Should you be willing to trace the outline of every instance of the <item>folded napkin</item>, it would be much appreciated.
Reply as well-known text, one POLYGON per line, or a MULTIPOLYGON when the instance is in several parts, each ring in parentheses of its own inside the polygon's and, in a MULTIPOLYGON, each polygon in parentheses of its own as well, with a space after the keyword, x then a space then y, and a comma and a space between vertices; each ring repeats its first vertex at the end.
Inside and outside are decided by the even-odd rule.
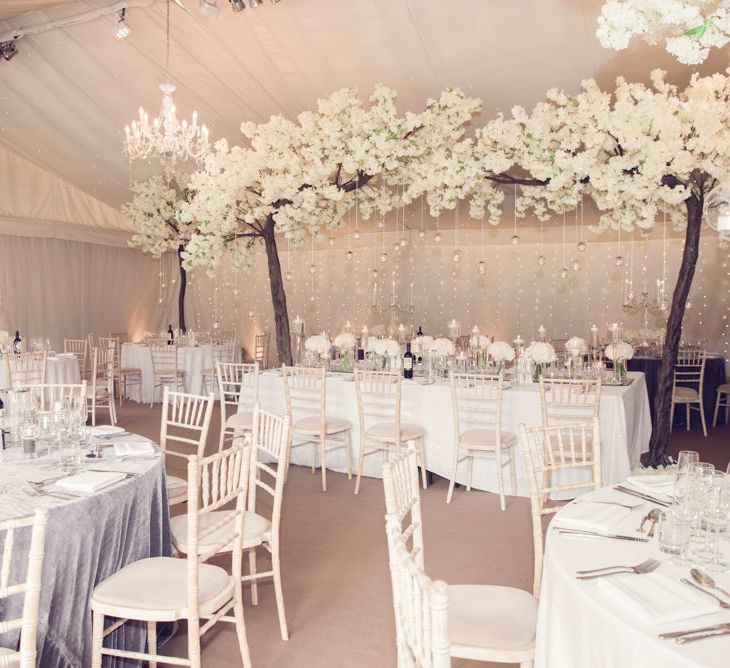
POLYGON ((673 475, 639 475, 627 477, 626 482, 638 490, 649 494, 668 499, 672 496, 676 477, 673 475))
POLYGON ((92 493, 125 479, 127 474, 124 472, 105 472, 87 471, 59 480, 55 485, 59 488, 75 492, 92 493))
POLYGON ((636 616, 653 624, 661 624, 675 622, 713 613, 719 610, 718 603, 698 592, 693 591, 690 587, 657 571, 645 575, 623 574, 598 579, 598 588, 607 596, 611 597, 636 616))
POLYGON ((71 352, 65 352, 63 353, 57 353, 56 352, 55 357, 59 358, 70 359, 75 357, 75 354, 71 352))
POLYGON ((123 427, 107 425, 101 425, 99 426, 91 427, 90 429, 92 436, 104 436, 122 433, 126 431, 123 427))
POLYGON ((604 532, 612 532, 615 526, 619 523, 631 512, 629 509, 618 506, 586 503, 579 501, 563 507, 555 520, 555 526, 577 529, 604 532))
POLYGON ((153 442, 137 439, 139 440, 127 440, 115 442, 114 445, 115 454, 117 457, 128 456, 141 456, 154 455, 156 452, 153 442))

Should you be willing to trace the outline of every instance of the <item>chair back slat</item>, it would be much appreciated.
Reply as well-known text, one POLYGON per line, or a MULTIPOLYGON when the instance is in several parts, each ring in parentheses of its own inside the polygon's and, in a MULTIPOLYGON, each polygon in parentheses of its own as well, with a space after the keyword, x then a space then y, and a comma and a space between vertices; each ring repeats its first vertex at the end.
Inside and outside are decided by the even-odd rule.
POLYGON ((284 385, 286 409, 291 423, 296 422, 296 417, 301 415, 318 417, 323 423, 326 415, 326 370, 324 366, 316 368, 297 367, 282 365, 282 370, 284 385))
POLYGON ((539 382, 542 419, 543 426, 558 424, 566 424, 590 420, 600 416, 601 378, 572 379, 562 378, 546 379, 542 375, 539 382))
POLYGON ((392 422, 396 424, 396 440, 400 444, 401 392, 401 374, 397 372, 388 372, 361 370, 356 368, 354 376, 359 418, 361 433, 365 433, 368 427, 377 422, 392 422))
POLYGON ((19 650, 1 655, 5 665, 23 668, 36 668, 36 642, 43 567, 45 537, 47 521, 47 508, 38 508, 32 516, 0 522, 0 539, 3 543, 2 560, 0 564, 0 606, 4 611, 0 626, 0 635, 20 628, 20 637, 19 650), (13 551, 16 545, 27 544, 27 541, 16 541, 16 531, 25 531, 30 527, 31 531, 25 581, 17 581, 22 574, 12 573, 13 551), (23 594, 22 616, 18 618, 10 617, 3 599, 23 594))
POLYGON ((701 396, 703 385, 706 360, 706 354, 705 350, 684 349, 679 351, 675 366, 673 386, 676 390, 677 387, 688 387, 696 389, 701 396))
POLYGON ((407 449, 390 461, 383 463, 383 482, 385 495, 386 513, 398 519, 400 531, 406 541, 410 540, 410 550, 418 565, 423 568, 424 562, 421 507, 416 448, 410 444, 407 449))
POLYGON ((520 440, 527 473, 530 492, 535 560, 533 594, 538 597, 541 580, 543 547, 542 528, 542 516, 557 512, 561 506, 546 506, 552 493, 586 490, 595 490, 601 487, 601 468, 600 423, 596 416, 589 421, 571 424, 561 424, 533 427, 520 426, 520 440), (564 471, 583 472, 580 481, 563 482, 559 474, 564 471))
POLYGON ((452 372, 450 378, 456 443, 458 442, 462 433, 468 429, 483 428, 495 431, 497 447, 500 445, 503 381, 501 373, 496 375, 452 372))
POLYGON ((269 351, 269 344, 270 338, 269 333, 264 333, 255 335, 254 356, 254 361, 258 363, 262 369, 266 369, 267 367, 269 351))
POLYGON ((179 361, 178 346, 174 344, 170 345, 163 339, 157 339, 149 341, 149 349, 153 373, 157 375, 165 375, 176 376, 178 371, 179 361))
POLYGON ((73 353, 77 359, 79 366, 80 376, 82 379, 86 377, 87 361, 89 354, 89 342, 87 338, 81 339, 64 339, 64 353, 73 353))
POLYGON ((49 411, 53 409, 57 402, 67 409, 71 407, 70 404, 74 402, 78 402, 82 405, 86 403, 87 399, 87 381, 83 380, 80 384, 50 384, 34 385, 28 386, 38 410, 43 411, 49 411))
POLYGON ((174 455, 188 455, 192 449, 199 459, 203 457, 214 404, 214 395, 202 396, 171 391, 167 386, 164 389, 160 437, 160 447, 163 452, 174 455))
POLYGON ((400 532, 396 518, 387 515, 387 532, 397 640, 398 666, 412 668, 448 668, 451 664, 448 631, 448 585, 442 581, 433 581, 424 573, 422 565, 414 558, 400 532))

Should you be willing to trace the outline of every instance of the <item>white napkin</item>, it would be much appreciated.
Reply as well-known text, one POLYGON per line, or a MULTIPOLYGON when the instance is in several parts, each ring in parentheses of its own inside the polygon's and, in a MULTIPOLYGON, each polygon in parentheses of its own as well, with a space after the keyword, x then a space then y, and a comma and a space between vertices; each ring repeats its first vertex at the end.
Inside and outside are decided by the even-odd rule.
POLYGON ((555 521, 555 526, 578 529, 598 531, 606 533, 612 532, 615 526, 619 523, 631 512, 629 509, 618 506, 609 505, 593 504, 579 501, 568 505, 563 508, 555 521))
POLYGON ((91 427, 90 430, 92 435, 98 437, 121 433, 126 431, 123 427, 107 425, 101 425, 99 426, 91 427))
POLYGON ((125 440, 116 442, 114 444, 115 455, 118 457, 127 456, 141 456, 154 455, 156 452, 155 448, 152 442, 145 440, 125 440))
POLYGON ((65 352, 63 353, 57 353, 56 352, 55 357, 59 358, 70 359, 75 357, 75 354, 71 352, 65 352))
POLYGON ((126 478, 126 472, 105 472, 87 471, 59 480, 56 484, 57 487, 75 492, 92 493, 122 480, 126 478))
POLYGON ((644 575, 624 574, 601 578, 597 581, 599 590, 611 597, 640 618, 655 625, 679 621, 717 612, 719 608, 718 603, 685 585, 657 571, 644 575))
POLYGON ((672 496, 676 477, 673 475, 638 475, 628 477, 626 482, 638 490, 649 494, 668 499, 672 496))

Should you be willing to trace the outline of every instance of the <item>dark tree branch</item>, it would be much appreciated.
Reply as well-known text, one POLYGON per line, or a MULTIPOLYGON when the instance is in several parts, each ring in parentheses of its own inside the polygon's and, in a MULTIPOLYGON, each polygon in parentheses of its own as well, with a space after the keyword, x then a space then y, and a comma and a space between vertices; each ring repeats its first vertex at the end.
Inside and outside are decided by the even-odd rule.
POLYGON ((549 180, 534 179, 517 177, 509 174, 499 174, 495 175, 487 176, 486 179, 502 185, 512 185, 535 186, 544 186, 548 184, 549 180))

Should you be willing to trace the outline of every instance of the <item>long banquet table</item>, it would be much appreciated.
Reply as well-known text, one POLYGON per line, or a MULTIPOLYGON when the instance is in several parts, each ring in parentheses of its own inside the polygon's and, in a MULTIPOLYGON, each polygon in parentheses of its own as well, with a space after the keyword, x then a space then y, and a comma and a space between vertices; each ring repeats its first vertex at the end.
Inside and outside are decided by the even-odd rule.
MULTIPOLYGON (((28 496, 24 490, 30 480, 40 481, 60 474, 53 462, 45 458, 30 460, 20 458, 18 447, 0 452, 0 520, 30 515, 39 504, 49 508, 38 627, 38 665, 44 668, 77 668, 91 665, 91 614, 88 603, 94 586, 128 564, 143 558, 172 555, 169 527, 169 515, 162 458, 117 462, 108 454, 100 460, 82 459, 82 467, 135 472, 141 475, 117 483, 94 494, 67 501, 49 496, 28 496)), ((116 648, 143 652, 146 639, 146 627, 128 623, 109 637, 116 648)), ((24 572, 29 548, 30 531, 16 534, 12 573, 24 572)), ((22 597, 0 600, 0 618, 19 617, 22 597)), ((0 635, 0 646, 13 646, 18 642, 19 632, 0 635)), ((115 659, 104 666, 131 665, 115 659)))
MULTIPOLYGON (((185 371, 184 386, 186 392, 197 394, 212 392, 217 396, 217 383, 214 378, 211 386, 204 388, 203 383, 203 372, 214 367, 216 349, 219 347, 214 344, 205 344, 197 346, 179 346, 178 351, 179 358, 178 369, 185 371)), ((139 384, 129 383, 125 397, 136 402, 149 403, 152 397, 153 390, 152 375, 152 365, 149 346, 142 343, 124 343, 121 348, 121 368, 141 368, 142 375, 141 394, 139 384)), ((241 358, 241 348, 237 345, 234 350, 234 361, 239 362, 241 358)), ((162 392, 158 390, 155 394, 155 401, 161 402, 162 398, 162 392)))
MULTIPOLYGON (((657 638, 660 633, 700 628, 717 623, 730 623, 730 610, 715 607, 714 613, 673 622, 656 623, 656 615, 643 614, 638 606, 628 605, 611 590, 607 591, 605 578, 582 581, 576 580, 575 571, 623 564, 636 565, 649 558, 661 560, 661 564, 656 573, 676 581, 689 577, 689 568, 673 564, 659 549, 656 537, 648 543, 567 536, 558 534, 554 527, 561 525, 562 508, 554 517, 547 532, 542 581, 539 603, 535 668, 563 668, 568 666, 597 668, 632 667, 693 668, 728 665, 730 650, 730 635, 683 644, 657 638)), ((609 529, 613 533, 634 536, 642 518, 653 505, 645 502, 609 529)), ((591 499, 632 504, 636 499, 605 488, 579 498, 578 503, 588 503, 591 499)), ((712 573, 719 587, 730 590, 730 573, 712 573)), ((650 578, 653 574, 609 576, 624 579, 626 586, 631 586, 631 578, 650 578)), ((696 595, 704 603, 711 600, 687 587, 686 596, 691 602, 696 595)), ((730 544, 723 538, 725 559, 730 558, 730 544)), ((595 503, 596 512, 607 507, 595 503)))
MULTIPOLYGON (((632 383, 621 387, 603 386, 601 394, 600 416, 603 481, 608 484, 624 480, 639 463, 641 454, 647 452, 651 431, 651 422, 645 381, 642 373, 629 373, 632 383)), ((402 381, 402 421, 425 427, 426 469, 447 479, 451 475, 454 436, 450 385, 445 382, 425 386, 420 379, 402 381)), ((327 379, 327 415, 349 419, 352 424, 353 467, 356 463, 359 450, 359 420, 353 378, 351 374, 331 373, 327 379)), ((520 423, 536 427, 541 421, 539 388, 537 384, 508 388, 503 395, 503 430, 517 434, 520 423)), ((280 413, 285 412, 283 381, 280 370, 271 370, 261 374, 259 382, 259 401, 263 409, 280 413)), ((497 492, 498 486, 494 461, 477 461, 474 466, 472 487, 497 492)), ((529 488, 521 451, 517 447, 514 452, 517 474, 517 496, 528 496, 529 488)), ((381 477, 382 458, 377 454, 366 456, 363 474, 372 477, 381 477)), ((311 447, 293 447, 291 455, 291 463, 308 466, 311 462, 311 447)), ((327 455, 327 469, 346 472, 344 449, 327 455)), ((466 483, 466 462, 458 468, 457 482, 466 483)), ((516 494, 509 487, 509 475, 505 467, 506 494, 516 494)))

